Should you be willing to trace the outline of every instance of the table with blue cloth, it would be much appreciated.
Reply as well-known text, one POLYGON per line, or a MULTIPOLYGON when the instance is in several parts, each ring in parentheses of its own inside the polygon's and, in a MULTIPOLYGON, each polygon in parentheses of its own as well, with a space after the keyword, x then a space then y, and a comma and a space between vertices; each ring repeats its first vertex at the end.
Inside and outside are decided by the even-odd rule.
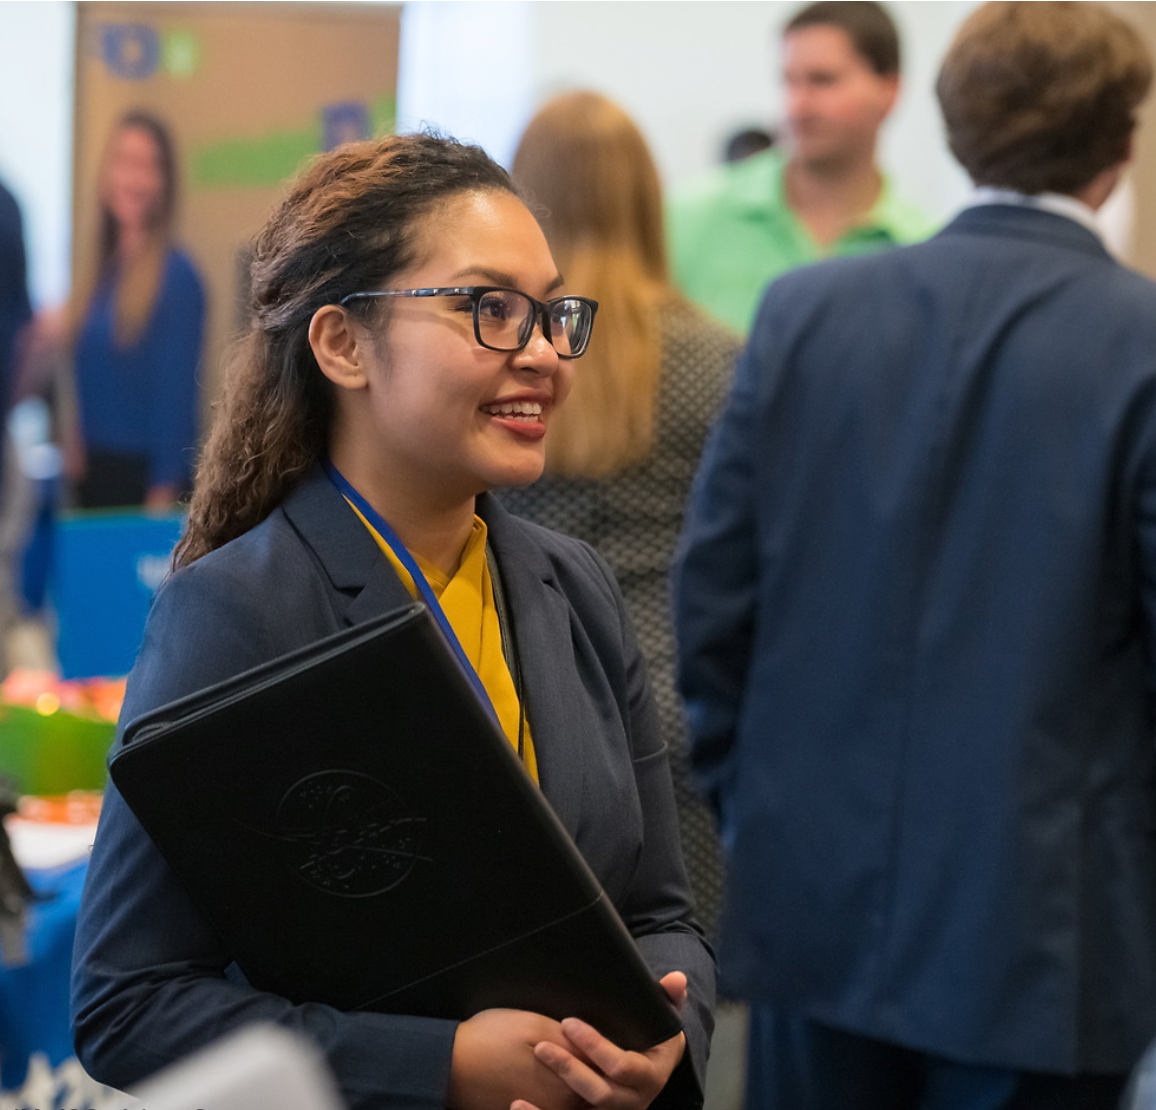
POLYGON ((27 934, 27 963, 17 967, 0 966, 0 1091, 18 1090, 25 1081, 31 1056, 41 1053, 54 1068, 74 1055, 69 1018, 69 982, 73 940, 87 864, 86 860, 44 870, 27 870, 27 877, 40 898, 29 907, 27 934))

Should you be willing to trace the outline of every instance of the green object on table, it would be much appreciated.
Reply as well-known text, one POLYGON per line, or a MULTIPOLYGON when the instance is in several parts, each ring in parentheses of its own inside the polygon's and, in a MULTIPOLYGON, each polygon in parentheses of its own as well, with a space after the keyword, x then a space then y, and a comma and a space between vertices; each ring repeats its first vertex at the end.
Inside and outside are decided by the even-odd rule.
POLYGON ((102 790, 107 782, 106 757, 115 733, 115 724, 59 711, 45 715, 29 707, 0 704, 0 773, 9 779, 19 793, 45 795, 59 794, 74 790, 102 790))

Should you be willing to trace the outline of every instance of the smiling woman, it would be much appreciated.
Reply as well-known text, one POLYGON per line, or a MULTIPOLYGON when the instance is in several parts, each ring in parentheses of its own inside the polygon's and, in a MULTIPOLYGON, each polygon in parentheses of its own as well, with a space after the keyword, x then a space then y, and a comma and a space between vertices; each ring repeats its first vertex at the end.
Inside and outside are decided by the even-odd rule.
MULTIPOLYGON (((592 548, 507 515, 487 491, 538 477, 550 429, 589 337, 596 305, 566 291, 542 232, 501 169, 477 148, 422 134, 347 146, 321 158, 302 176, 256 241, 252 266, 252 322, 229 367, 225 393, 201 463, 175 573, 159 592, 128 688, 122 722, 423 596, 480 682, 511 744, 564 823, 684 1018, 682 1033, 644 1053, 626 1052, 588 1026, 518 1010, 486 1010, 459 1021, 298 1005, 238 981, 229 954, 111 786, 93 854, 75 949, 73 1010, 78 1053, 92 1075, 123 1089, 239 1024, 269 1019, 305 1032, 324 1050, 351 1110, 385 1105, 484 1110, 521 1104, 549 1110, 585 1106, 699 1106, 714 991, 714 960, 690 914, 665 753, 643 664, 612 576, 592 548)), ((381 721, 389 743, 422 744, 381 721)))
MULTIPOLYGON (((474 520, 475 497, 489 489, 534 481, 544 468, 544 436, 553 411, 569 393, 573 370, 547 336, 536 310, 525 313, 528 324, 504 351, 485 346, 478 338, 491 333, 477 321, 469 293, 456 295, 343 298, 344 305, 324 306, 313 315, 308 336, 320 370, 335 386, 336 415, 328 450, 334 464, 394 526, 402 540, 448 574, 453 573, 474 520), (532 419, 501 411, 516 404, 540 409, 532 419)), ((510 192, 491 189, 451 195, 413 226, 415 261, 390 280, 399 291, 452 288, 499 273, 529 307, 559 285, 560 277, 539 227, 523 203, 510 192)))

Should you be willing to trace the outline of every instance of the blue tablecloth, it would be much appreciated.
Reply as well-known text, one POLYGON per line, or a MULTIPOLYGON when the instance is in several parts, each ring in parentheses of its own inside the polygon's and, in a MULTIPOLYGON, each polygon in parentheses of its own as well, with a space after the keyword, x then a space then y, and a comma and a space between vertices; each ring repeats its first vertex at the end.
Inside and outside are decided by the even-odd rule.
POLYGON ((74 933, 87 864, 86 860, 65 867, 27 873, 31 884, 44 899, 31 906, 28 931, 28 963, 19 967, 0 967, 0 1090, 15 1090, 23 1084, 31 1055, 42 1052, 53 1067, 74 1055, 69 1018, 69 979, 74 933))

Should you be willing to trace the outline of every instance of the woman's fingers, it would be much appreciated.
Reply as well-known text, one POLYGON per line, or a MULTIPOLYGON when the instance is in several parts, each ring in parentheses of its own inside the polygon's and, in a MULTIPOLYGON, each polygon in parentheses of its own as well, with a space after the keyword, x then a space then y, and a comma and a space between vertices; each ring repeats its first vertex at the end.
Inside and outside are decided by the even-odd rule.
POLYGON ((660 983, 666 991, 675 1007, 681 1010, 688 997, 688 981, 686 975, 680 971, 673 971, 662 977, 660 983))
POLYGON ((644 1110, 662 1089, 685 1049, 685 1036, 681 1033, 644 1053, 624 1050, 586 1023, 573 1018, 562 1021, 562 1030, 574 1051, 548 1041, 539 1042, 534 1049, 534 1056, 552 1071, 573 1091, 587 1103, 602 1110, 644 1110))

